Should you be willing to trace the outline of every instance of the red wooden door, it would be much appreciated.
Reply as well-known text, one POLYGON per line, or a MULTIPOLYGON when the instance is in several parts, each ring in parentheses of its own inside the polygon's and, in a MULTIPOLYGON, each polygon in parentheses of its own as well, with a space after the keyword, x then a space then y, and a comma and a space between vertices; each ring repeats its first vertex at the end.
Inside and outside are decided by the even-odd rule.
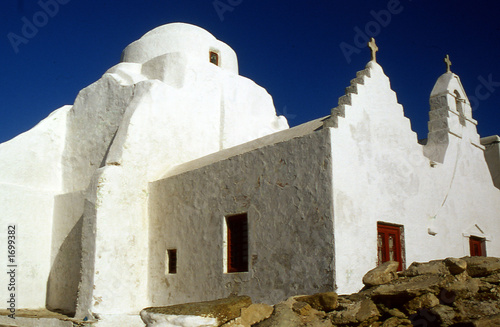
POLYGON ((483 250, 483 239, 482 239, 475 237, 471 237, 469 238, 470 242, 470 255, 473 256, 484 256, 485 254, 483 250))
POLYGON ((389 261, 398 261, 399 263, 398 271, 401 271, 403 268, 402 253, 401 244, 401 234, 400 227, 389 225, 382 224, 378 223, 378 266, 384 262, 389 261))

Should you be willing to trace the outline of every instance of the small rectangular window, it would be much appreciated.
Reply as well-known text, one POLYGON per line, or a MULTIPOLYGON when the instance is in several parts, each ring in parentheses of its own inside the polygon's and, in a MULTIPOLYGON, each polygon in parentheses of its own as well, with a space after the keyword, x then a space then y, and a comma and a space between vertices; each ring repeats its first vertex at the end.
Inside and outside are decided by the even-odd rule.
POLYGON ((219 63, 219 57, 218 53, 214 51, 210 51, 209 56, 210 61, 211 63, 217 65, 218 67, 219 63))
POLYGON ((175 249, 169 249, 167 250, 166 261, 167 259, 166 266, 168 274, 176 274, 177 272, 177 250, 175 249))
POLYGON ((484 238, 481 238, 472 236, 469 238, 470 248, 470 256, 486 256, 485 242, 484 238))
POLYGON ((398 261, 399 263, 398 271, 401 271, 403 268, 403 263, 401 235, 401 226, 389 225, 390 224, 377 223, 377 230, 378 234, 377 238, 378 256, 378 266, 387 261, 398 261))
POLYGON ((248 223, 247 214, 245 213, 226 217, 227 237, 227 273, 244 272, 248 272, 248 223))

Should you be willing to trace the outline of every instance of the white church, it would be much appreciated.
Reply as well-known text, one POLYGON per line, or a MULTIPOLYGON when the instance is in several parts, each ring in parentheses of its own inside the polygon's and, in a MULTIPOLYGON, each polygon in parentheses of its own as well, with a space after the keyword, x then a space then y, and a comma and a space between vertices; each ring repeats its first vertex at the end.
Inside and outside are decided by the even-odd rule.
MULTIPOLYGON (((500 137, 479 138, 471 106, 458 76, 449 70, 439 77, 430 94, 429 128, 428 139, 419 142, 381 66, 377 64, 373 46, 371 61, 357 74, 331 114, 290 129, 284 116, 277 116, 270 94, 254 82, 238 74, 237 56, 230 47, 199 27, 181 23, 159 26, 125 48, 120 63, 108 70, 98 81, 80 91, 73 105, 60 107, 32 129, 0 145, 0 218, 2 229, 15 224, 17 248, 16 310, 46 308, 93 322, 98 326, 144 326, 138 312, 146 307, 216 299, 233 294, 250 295, 254 302, 275 303, 293 295, 330 291, 347 294, 362 289, 362 275, 386 260, 398 260, 402 270, 412 262, 473 255, 500 256, 500 137)), ((2 301, 8 298, 8 274, 0 274, 2 301)), ((7 232, 0 233, 1 244, 7 244, 7 232)), ((8 267, 7 255, 1 256, 2 267, 8 267)))

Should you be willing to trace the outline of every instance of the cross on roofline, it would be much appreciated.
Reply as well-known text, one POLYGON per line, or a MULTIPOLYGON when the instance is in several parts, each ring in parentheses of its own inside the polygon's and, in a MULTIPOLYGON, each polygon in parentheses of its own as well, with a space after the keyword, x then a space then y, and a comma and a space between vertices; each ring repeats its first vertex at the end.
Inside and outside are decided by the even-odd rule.
POLYGON ((376 62, 376 53, 379 49, 376 44, 375 41, 376 40, 372 37, 368 43, 368 46, 371 50, 371 60, 376 62))
POLYGON ((447 68, 447 73, 450 73, 451 71, 450 66, 451 68, 452 63, 449 58, 449 57, 448 53, 444 59, 445 64, 446 62, 447 68))

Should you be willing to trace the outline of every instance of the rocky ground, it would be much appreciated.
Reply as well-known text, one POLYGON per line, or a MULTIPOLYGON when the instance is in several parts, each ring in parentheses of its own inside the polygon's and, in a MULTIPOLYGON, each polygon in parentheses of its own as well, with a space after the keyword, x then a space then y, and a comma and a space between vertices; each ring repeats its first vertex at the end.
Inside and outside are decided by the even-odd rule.
POLYGON ((500 258, 486 257, 466 257, 459 259, 451 258, 423 263, 414 263, 405 271, 397 272, 398 262, 388 262, 368 272, 363 279, 365 288, 356 294, 338 296, 333 292, 302 296, 295 296, 273 306, 262 304, 252 304, 250 297, 242 296, 207 302, 158 308, 147 308, 141 312, 141 316, 148 327, 170 326, 279 327, 307 327, 362 326, 382 327, 413 326, 429 327, 436 326, 500 326, 500 258))

